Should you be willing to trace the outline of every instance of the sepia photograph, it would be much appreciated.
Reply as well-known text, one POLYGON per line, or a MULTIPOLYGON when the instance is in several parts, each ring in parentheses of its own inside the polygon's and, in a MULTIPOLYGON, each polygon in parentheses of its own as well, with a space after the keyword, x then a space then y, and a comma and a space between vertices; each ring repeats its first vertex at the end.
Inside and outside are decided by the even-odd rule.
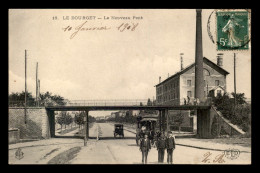
POLYGON ((251 165, 251 9, 8 9, 8 165, 42 165, 59 164, 77 165, 81 164, 116 165, 184 165, 251 165))

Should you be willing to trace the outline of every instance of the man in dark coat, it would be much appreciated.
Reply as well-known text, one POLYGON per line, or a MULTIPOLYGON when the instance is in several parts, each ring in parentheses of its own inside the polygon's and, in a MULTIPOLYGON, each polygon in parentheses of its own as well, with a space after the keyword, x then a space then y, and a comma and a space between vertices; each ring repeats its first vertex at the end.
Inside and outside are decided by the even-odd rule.
POLYGON ((140 146, 140 150, 142 153, 142 163, 145 163, 143 162, 147 163, 147 159, 148 153, 151 148, 150 140, 149 139, 147 133, 146 135, 145 133, 144 138, 141 139, 140 146))
POLYGON ((175 148, 175 138, 172 133, 171 131, 169 132, 168 133, 168 138, 166 139, 167 155, 167 163, 171 164, 173 163, 172 154, 173 156, 173 151, 175 148))
POLYGON ((158 157, 158 161, 159 163, 163 163, 164 159, 164 155, 166 147, 166 139, 164 133, 162 133, 159 138, 157 143, 158 157))

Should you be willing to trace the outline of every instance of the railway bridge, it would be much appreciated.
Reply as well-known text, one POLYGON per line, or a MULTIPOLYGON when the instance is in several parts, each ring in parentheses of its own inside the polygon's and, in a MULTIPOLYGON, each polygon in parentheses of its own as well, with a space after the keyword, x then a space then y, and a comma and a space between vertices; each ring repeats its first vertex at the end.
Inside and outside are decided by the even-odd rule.
MULTIPOLYGON (((197 138, 211 138, 211 130, 212 120, 214 116, 211 110, 212 108, 210 104, 202 103, 198 105, 158 105, 150 106, 146 104, 146 100, 106 100, 92 101, 82 100, 80 101, 71 101, 65 104, 61 104, 57 103, 53 104, 48 103, 44 105, 40 105, 40 107, 36 107, 31 104, 31 106, 26 108, 26 110, 24 106, 19 106, 19 104, 9 103, 9 113, 11 109, 21 109, 20 114, 22 117, 23 112, 27 112, 27 118, 29 118, 31 110, 41 110, 41 116, 45 123, 39 123, 40 129, 45 132, 44 138, 55 137, 55 111, 85 111, 86 119, 85 117, 86 125, 86 138, 90 137, 89 136, 89 132, 88 119, 89 111, 99 111, 136 110, 157 110, 159 113, 158 119, 161 131, 168 131, 169 129, 168 121, 169 117, 169 110, 197 110, 197 138)), ((39 116, 38 113, 35 117, 39 116)))

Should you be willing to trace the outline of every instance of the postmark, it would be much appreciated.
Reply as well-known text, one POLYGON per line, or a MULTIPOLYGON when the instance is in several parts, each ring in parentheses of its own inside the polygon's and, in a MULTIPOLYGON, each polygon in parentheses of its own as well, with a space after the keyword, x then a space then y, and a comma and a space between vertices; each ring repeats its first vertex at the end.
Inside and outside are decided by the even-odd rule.
POLYGON ((224 153, 225 157, 229 159, 233 160, 238 158, 240 154, 240 151, 237 149, 227 149, 229 150, 225 150, 224 153))
POLYGON ((245 10, 217 10, 216 13, 216 42, 217 50, 223 51, 224 50, 248 50, 249 48, 250 37, 249 16, 249 11, 245 10))

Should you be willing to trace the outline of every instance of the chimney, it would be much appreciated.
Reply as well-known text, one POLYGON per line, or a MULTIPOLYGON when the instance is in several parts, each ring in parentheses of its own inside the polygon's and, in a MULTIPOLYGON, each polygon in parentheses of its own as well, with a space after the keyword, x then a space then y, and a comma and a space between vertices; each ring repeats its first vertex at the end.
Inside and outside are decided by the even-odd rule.
POLYGON ((161 83, 161 76, 159 76, 159 83, 161 83))
POLYGON ((183 70, 183 56, 181 56, 185 54, 181 53, 180 52, 181 64, 181 70, 183 70))
POLYGON ((196 12, 196 30, 195 55, 195 98, 197 98, 200 100, 202 100, 204 96, 204 89, 203 82, 204 84, 203 69, 203 54, 202 35, 202 9, 197 9, 196 12))
POLYGON ((217 65, 220 67, 224 66, 223 65, 223 53, 218 53, 217 56, 217 65))
POLYGON ((169 72, 168 74, 168 79, 169 77, 169 72))

